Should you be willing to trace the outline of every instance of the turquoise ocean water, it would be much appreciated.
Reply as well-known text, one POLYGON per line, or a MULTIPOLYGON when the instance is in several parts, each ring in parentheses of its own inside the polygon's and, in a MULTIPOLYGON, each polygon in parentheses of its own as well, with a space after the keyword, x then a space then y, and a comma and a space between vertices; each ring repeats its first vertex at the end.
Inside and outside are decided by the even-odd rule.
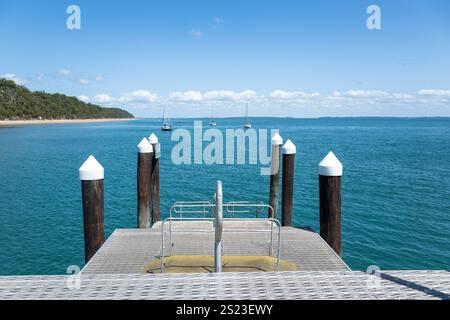
MULTIPOLYGON (((225 200, 253 200, 268 201, 269 178, 260 174, 260 165, 173 165, 170 159, 171 150, 175 143, 171 141, 171 133, 161 133, 159 120, 136 120, 123 122, 28 126, 0 129, 0 275, 27 274, 64 274, 69 265, 83 265, 84 249, 80 183, 77 170, 89 154, 93 154, 105 168, 105 225, 107 237, 115 228, 133 228, 136 224, 136 146, 143 137, 156 131, 162 145, 161 171, 162 215, 167 216, 170 204, 177 200, 211 199, 216 179, 223 179, 225 200)), ((283 138, 292 140, 297 146, 294 210, 294 223, 299 226, 309 226, 319 230, 317 163, 332 149, 344 166, 343 189, 343 257, 352 269, 364 270, 373 263, 384 269, 450 269, 450 119, 386 119, 382 118, 328 119, 284 119, 256 118, 251 121, 255 128, 279 128, 283 138)), ((218 129, 242 127, 243 119, 218 119, 218 129)), ((184 119, 174 121, 174 127, 192 130, 193 120, 184 119)), ((209 120, 204 119, 203 123, 206 130, 209 120)))

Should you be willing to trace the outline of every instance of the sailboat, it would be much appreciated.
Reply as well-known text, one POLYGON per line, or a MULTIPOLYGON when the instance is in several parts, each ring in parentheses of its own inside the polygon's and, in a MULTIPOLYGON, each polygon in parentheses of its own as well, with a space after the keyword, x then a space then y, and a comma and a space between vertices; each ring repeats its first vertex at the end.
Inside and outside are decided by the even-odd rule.
POLYGON ((164 109, 162 119, 162 123, 161 130, 164 131, 172 131, 172 125, 169 119, 166 119, 165 116, 166 107, 164 105, 164 109))
POLYGON ((244 128, 246 129, 250 129, 252 127, 249 121, 248 120, 248 103, 246 103, 245 115, 245 119, 244 128))
POLYGON ((209 124, 211 125, 209 126, 216 126, 217 125, 216 121, 215 121, 213 116, 213 112, 211 112, 211 119, 209 124))

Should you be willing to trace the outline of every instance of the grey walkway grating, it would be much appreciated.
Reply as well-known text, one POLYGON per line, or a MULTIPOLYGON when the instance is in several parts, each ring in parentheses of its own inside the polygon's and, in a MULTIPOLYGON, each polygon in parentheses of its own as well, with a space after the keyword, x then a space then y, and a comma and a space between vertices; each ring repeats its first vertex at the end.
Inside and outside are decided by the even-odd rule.
POLYGON ((165 299, 354 299, 450 299, 450 271, 383 271, 379 280, 374 282, 372 278, 363 272, 351 271, 299 271, 297 272, 264 273, 183 274, 159 275, 147 274, 105 275, 85 274, 80 276, 78 289, 69 289, 75 282, 76 276, 32 276, 0 277, 0 299, 165 299))
MULTIPOLYGON (((86 274, 134 274, 141 273, 146 263, 155 257, 161 255, 161 232, 158 226, 150 229, 117 229, 85 267, 82 272, 86 274)), ((281 259, 294 262, 300 271, 322 271, 326 270, 343 271, 348 270, 347 266, 334 252, 319 235, 311 231, 283 226, 281 234, 281 259)), ((239 232, 238 225, 234 224, 224 225, 223 241, 224 255, 269 255, 270 237, 269 229, 267 224, 257 224, 253 223, 249 226, 244 226, 240 223, 243 232, 239 232)), ((202 223, 197 225, 196 232, 192 227, 196 223, 189 223, 187 228, 183 223, 174 227, 172 234, 173 243, 172 254, 213 255, 214 245, 214 233, 211 225, 202 223)), ((273 249, 276 253, 276 241, 274 240, 273 249)), ((164 238, 168 245, 168 235, 164 238)), ((276 239, 276 231, 273 238, 276 239)))

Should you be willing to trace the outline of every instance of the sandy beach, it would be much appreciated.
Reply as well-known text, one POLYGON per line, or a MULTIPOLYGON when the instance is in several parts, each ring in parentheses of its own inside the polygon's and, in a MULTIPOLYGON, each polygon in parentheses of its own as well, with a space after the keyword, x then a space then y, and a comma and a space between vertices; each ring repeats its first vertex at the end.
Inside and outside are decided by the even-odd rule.
POLYGON ((32 125, 53 124, 65 124, 78 123, 101 122, 126 121, 136 120, 134 118, 130 118, 128 119, 81 119, 47 120, 0 120, 0 127, 3 126, 7 126, 28 125, 32 125))

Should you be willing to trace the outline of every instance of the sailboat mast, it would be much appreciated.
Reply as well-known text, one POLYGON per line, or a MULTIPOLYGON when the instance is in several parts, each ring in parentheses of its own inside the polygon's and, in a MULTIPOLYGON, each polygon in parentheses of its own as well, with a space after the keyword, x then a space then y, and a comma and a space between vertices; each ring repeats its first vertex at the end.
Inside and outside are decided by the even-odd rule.
POLYGON ((248 101, 245 105, 245 124, 248 124, 248 101))
POLYGON ((248 122, 248 103, 246 103, 245 116, 245 124, 249 123, 248 122))
POLYGON ((245 115, 245 119, 244 128, 246 129, 250 129, 251 127, 251 125, 248 120, 248 103, 246 103, 245 115))
POLYGON ((162 120, 163 125, 165 121, 165 116, 166 106, 164 105, 163 113, 162 120))
POLYGON ((162 122, 161 127, 162 131, 172 131, 172 126, 169 118, 166 119, 165 115, 166 111, 166 105, 164 105, 163 115, 162 118, 162 122))

